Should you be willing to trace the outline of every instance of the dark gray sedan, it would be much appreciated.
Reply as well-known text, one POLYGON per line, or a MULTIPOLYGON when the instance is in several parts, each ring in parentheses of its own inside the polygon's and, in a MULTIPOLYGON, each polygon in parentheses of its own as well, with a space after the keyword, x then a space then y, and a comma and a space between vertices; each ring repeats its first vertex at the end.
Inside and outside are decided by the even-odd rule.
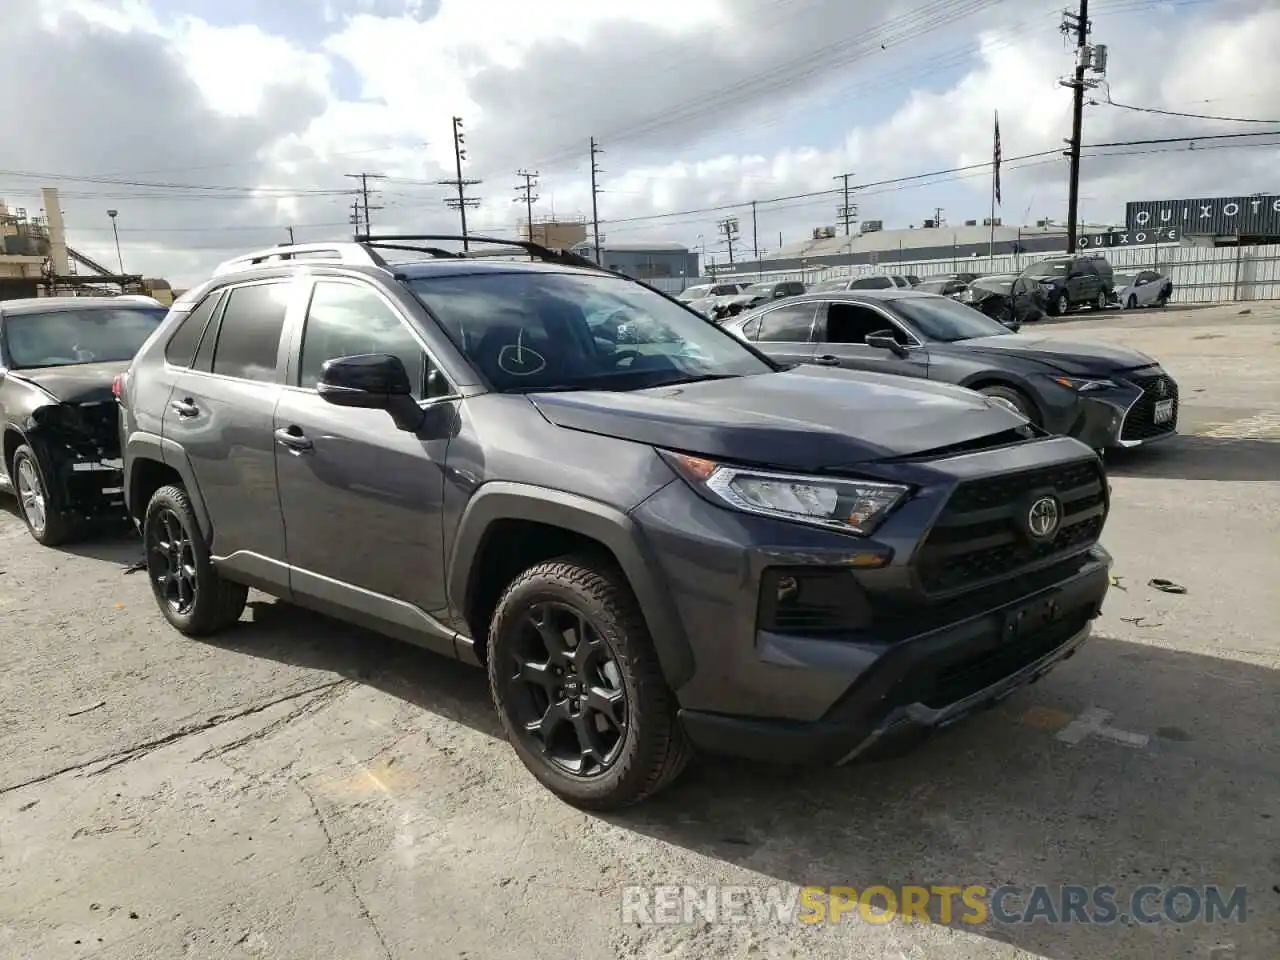
POLYGON ((810 363, 934 380, 969 387, 1016 411, 1050 433, 1073 436, 1097 449, 1137 446, 1176 434, 1179 401, 1177 384, 1153 358, 1127 348, 1100 343, 1066 341, 1041 335, 1013 334, 1002 324, 951 298, 907 289, 806 294, 745 313, 728 321, 724 327, 783 363, 810 363))

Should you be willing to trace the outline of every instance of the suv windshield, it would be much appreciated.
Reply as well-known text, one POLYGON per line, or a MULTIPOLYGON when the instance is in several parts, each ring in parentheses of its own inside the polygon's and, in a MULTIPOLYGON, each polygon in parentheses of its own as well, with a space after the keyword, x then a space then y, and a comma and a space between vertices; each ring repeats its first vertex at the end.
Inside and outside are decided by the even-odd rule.
POLYGON ((678 295, 678 299, 685 302, 688 302, 706 297, 711 294, 712 287, 709 285, 702 285, 687 288, 678 295))
POLYGON ((23 369, 130 360, 167 314, 166 308, 141 305, 114 307, 77 307, 18 314, 5 317, 4 334, 11 363, 15 369, 23 369))
POLYGON ((1051 277, 1066 276, 1069 264, 1067 261, 1045 261, 1030 265, 1024 272, 1024 276, 1031 277, 1051 277))
POLYGON ((947 342, 1009 334, 1008 328, 975 309, 946 298, 920 297, 903 297, 892 302, 895 308, 919 330, 927 340, 947 342))
POLYGON ((756 283, 748 286, 744 288, 743 293, 755 295, 760 294, 771 294, 777 285, 773 283, 756 283))
POLYGON ((524 271, 410 279, 406 284, 436 316, 453 342, 497 390, 508 392, 603 389, 630 390, 703 379, 757 375, 775 368, 724 330, 642 286, 620 278, 585 274, 524 271))

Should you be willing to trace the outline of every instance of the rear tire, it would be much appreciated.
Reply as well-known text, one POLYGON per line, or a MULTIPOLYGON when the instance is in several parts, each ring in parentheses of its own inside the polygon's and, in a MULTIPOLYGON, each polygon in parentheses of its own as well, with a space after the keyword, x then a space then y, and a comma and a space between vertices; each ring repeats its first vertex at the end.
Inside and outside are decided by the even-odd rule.
POLYGON ((677 718, 675 699, 666 684, 643 615, 621 572, 590 557, 572 557, 541 563, 525 571, 509 585, 497 607, 491 624, 487 666, 492 698, 509 741, 525 766, 545 787, 565 801, 582 809, 609 810, 633 805, 667 787, 685 767, 693 751, 677 718), (586 742, 601 762, 583 758, 586 742), (610 696, 609 709, 599 709, 602 692, 610 696))
POLYGON ((66 512, 59 496, 48 483, 48 475, 31 445, 23 444, 15 451, 9 470, 20 513, 32 538, 42 546, 53 547, 68 543, 77 537, 80 527, 66 512))
POLYGON ((1018 413, 1034 424, 1039 424, 1038 412, 1035 404, 1029 397, 1015 388, 999 384, 995 384, 981 388, 979 392, 1018 413))
POLYGON ((224 579, 214 566, 187 493, 181 486, 171 485, 158 489, 147 505, 142 529, 148 576, 159 608, 171 625, 186 636, 204 636, 224 630, 238 621, 247 602, 248 587, 224 579))
POLYGON ((1105 291, 1100 291, 1097 296, 1093 304, 1093 308, 1098 311, 1101 311, 1106 309, 1108 305, 1108 298, 1105 291))

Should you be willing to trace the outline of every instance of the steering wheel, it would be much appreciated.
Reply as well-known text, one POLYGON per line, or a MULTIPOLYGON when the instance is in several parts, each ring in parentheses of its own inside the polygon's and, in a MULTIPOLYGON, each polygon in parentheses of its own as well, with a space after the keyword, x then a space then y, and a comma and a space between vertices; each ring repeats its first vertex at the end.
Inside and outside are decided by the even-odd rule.
POLYGON ((641 351, 633 349, 625 349, 627 350, 618 351, 611 355, 616 367, 620 366, 625 362, 629 360, 633 361, 643 356, 641 351))

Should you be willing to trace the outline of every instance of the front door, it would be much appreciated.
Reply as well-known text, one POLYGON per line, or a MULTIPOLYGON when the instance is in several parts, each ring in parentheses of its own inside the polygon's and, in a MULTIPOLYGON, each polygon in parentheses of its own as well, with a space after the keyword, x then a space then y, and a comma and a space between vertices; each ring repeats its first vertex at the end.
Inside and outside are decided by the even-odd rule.
POLYGON ((773 359, 785 365, 794 365, 808 362, 814 353, 812 336, 817 304, 813 302, 786 303, 763 311, 751 323, 758 321, 753 339, 762 350, 773 359))
POLYGON ((211 552, 216 558, 225 559, 243 576, 260 579, 275 588, 286 589, 284 532, 276 486, 276 469, 272 436, 274 409, 281 390, 281 340, 289 299, 297 287, 287 279, 234 285, 221 299, 221 318, 213 317, 190 366, 175 375, 162 427, 164 438, 175 442, 184 452, 214 524, 211 552))
POLYGON ((390 301, 364 280, 316 279, 307 310, 298 357, 275 414, 275 453, 294 595, 367 616, 392 633, 423 631, 446 606, 442 519, 446 452, 461 405, 429 360, 423 344, 390 301), (386 410, 336 407, 314 391, 324 362, 337 357, 388 353, 401 358, 415 387, 413 396, 426 413, 417 431, 401 429, 386 410))
POLYGON ((819 314, 816 330, 815 362, 882 373, 925 378, 928 373, 928 354, 909 333, 882 311, 866 305, 844 302, 828 302, 819 314), (886 349, 868 346, 865 341, 867 336, 876 333, 891 333, 896 341, 908 351, 905 358, 886 349))

